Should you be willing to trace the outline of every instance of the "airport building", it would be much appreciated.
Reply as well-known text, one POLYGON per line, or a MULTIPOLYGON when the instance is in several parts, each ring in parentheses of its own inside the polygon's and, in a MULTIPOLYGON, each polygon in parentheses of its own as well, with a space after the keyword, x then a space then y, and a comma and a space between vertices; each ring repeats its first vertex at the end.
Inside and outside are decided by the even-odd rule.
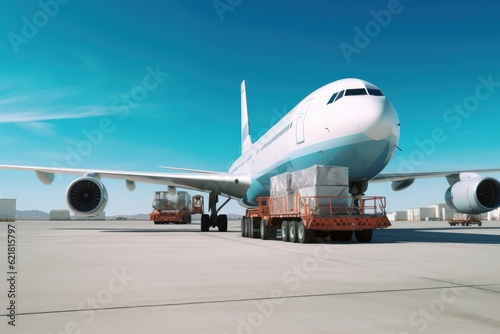
POLYGON ((407 210, 408 214, 408 221, 423 221, 433 219, 438 217, 435 217, 435 209, 433 208, 427 207, 423 207, 421 208, 412 208, 407 210))
POLYGON ((0 221, 5 222, 14 222, 16 218, 16 199, 0 199, 0 221))
POLYGON ((49 220, 54 221, 69 221, 70 219, 70 212, 67 210, 51 210, 49 214, 49 220))
POLYGON ((453 209, 449 208, 447 204, 444 203, 432 204, 427 207, 407 209, 408 221, 427 221, 431 220, 440 221, 444 221, 450 219, 452 219, 455 212, 453 209))
POLYGON ((408 221, 408 212, 406 211, 397 211, 395 212, 387 213, 387 216, 390 221, 408 221))
POLYGON ((449 219, 452 219, 455 212, 456 211, 452 209, 445 203, 441 203, 437 204, 433 204, 429 205, 430 208, 434 208, 435 212, 434 217, 438 218, 441 220, 445 221, 449 219))
POLYGON ((488 211, 487 218, 489 220, 500 220, 500 208, 497 209, 489 212, 488 211))

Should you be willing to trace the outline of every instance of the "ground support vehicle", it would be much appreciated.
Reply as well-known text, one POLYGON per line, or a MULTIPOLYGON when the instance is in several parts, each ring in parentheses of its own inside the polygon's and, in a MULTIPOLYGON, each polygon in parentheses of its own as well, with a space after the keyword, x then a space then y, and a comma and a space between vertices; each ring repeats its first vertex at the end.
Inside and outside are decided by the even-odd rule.
POLYGON ((325 237, 329 236, 332 241, 350 241, 354 233, 358 242, 371 242, 373 230, 379 228, 386 228, 391 225, 386 215, 385 208, 385 197, 368 197, 360 196, 356 197, 334 196, 302 196, 298 193, 291 195, 276 197, 260 197, 257 209, 247 209, 246 214, 242 219, 241 228, 243 237, 267 239, 275 239, 281 230, 281 241, 290 242, 311 243, 318 237, 325 237), (347 203, 348 205, 342 206, 337 203, 347 203))
POLYGON ((155 197, 153 201, 153 211, 150 215, 150 220, 157 224, 167 224, 171 223, 180 224, 190 224, 193 214, 204 214, 204 209, 203 196, 199 195, 196 195, 192 197, 185 191, 180 191, 175 194, 177 195, 169 195, 168 191, 155 191, 155 197))
POLYGON ((479 215, 459 214, 454 214, 452 219, 448 221, 451 227, 452 226, 459 226, 457 225, 466 226, 475 225, 482 226, 481 216, 479 215))

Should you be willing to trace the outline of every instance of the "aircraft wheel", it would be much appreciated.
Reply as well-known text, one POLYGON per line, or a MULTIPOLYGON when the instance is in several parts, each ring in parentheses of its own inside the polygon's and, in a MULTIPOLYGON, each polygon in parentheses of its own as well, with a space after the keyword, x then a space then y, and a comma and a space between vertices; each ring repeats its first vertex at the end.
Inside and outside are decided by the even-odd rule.
POLYGON ((208 232, 211 224, 210 222, 210 218, 208 214, 203 214, 201 217, 201 231, 204 232, 208 232))
POLYGON ((372 239, 373 234, 373 230, 363 230, 359 231, 355 231, 354 233, 357 241, 361 243, 367 243, 371 241, 372 239))
POLYGON ((286 242, 290 241, 289 236, 289 222, 287 221, 283 221, 281 225, 281 229, 282 241, 286 242))
POLYGON ((351 241, 353 234, 353 232, 351 231, 339 231, 339 239, 344 242, 346 242, 351 241))
POLYGON ((217 221, 219 232, 227 232, 228 224, 228 222, 227 215, 223 214, 225 215, 219 215, 217 219, 217 221))
POLYGON ((314 239, 314 231, 311 229, 307 229, 304 224, 301 220, 297 225, 297 238, 300 243, 312 243, 314 239))
POLYGON ((298 241, 298 235, 297 231, 298 229, 298 225, 296 221, 291 221, 290 223, 289 230, 289 234, 290 242, 295 243, 299 242, 298 241))

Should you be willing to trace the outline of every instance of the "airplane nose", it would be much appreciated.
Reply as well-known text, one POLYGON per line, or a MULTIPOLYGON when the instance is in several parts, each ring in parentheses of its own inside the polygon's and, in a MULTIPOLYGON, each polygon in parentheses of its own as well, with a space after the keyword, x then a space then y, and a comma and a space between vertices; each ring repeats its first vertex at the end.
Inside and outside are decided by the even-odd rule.
POLYGON ((394 108, 391 103, 384 99, 386 101, 374 101, 366 104, 360 108, 358 116, 358 123, 360 128, 365 135, 371 139, 376 140, 381 140, 385 139, 395 132, 395 127, 397 126, 396 113, 394 108))

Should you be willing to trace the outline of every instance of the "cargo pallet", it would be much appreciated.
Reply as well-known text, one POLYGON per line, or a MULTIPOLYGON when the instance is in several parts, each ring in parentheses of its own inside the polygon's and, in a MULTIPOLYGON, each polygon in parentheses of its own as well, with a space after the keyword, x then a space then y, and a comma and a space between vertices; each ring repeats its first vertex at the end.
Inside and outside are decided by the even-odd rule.
POLYGON ((452 219, 448 221, 451 227, 452 226, 458 226, 456 225, 466 226, 475 225, 482 226, 481 216, 479 215, 458 214, 455 214, 453 218, 454 219, 452 219))
POLYGON ((154 224, 167 224, 171 223, 178 224, 191 224, 193 214, 203 214, 204 212, 203 196, 199 195, 195 195, 191 201, 191 197, 187 192, 183 191, 177 193, 179 197, 177 201, 167 199, 168 191, 155 191, 155 197, 153 201, 153 212, 150 213, 150 221, 154 221, 154 224))
POLYGON ((353 233, 359 242, 371 242, 373 230, 379 228, 386 228, 391 226, 385 211, 386 202, 385 197, 368 197, 360 196, 356 197, 330 196, 302 196, 297 193, 292 195, 277 197, 259 197, 258 202, 258 207, 254 209, 248 209, 241 223, 241 231, 243 237, 267 239, 273 239, 277 237, 277 231, 281 229, 281 237, 283 241, 306 243, 314 242, 315 237, 325 237, 329 235, 332 240, 351 241, 353 233), (350 203, 348 206, 337 203, 350 203))

